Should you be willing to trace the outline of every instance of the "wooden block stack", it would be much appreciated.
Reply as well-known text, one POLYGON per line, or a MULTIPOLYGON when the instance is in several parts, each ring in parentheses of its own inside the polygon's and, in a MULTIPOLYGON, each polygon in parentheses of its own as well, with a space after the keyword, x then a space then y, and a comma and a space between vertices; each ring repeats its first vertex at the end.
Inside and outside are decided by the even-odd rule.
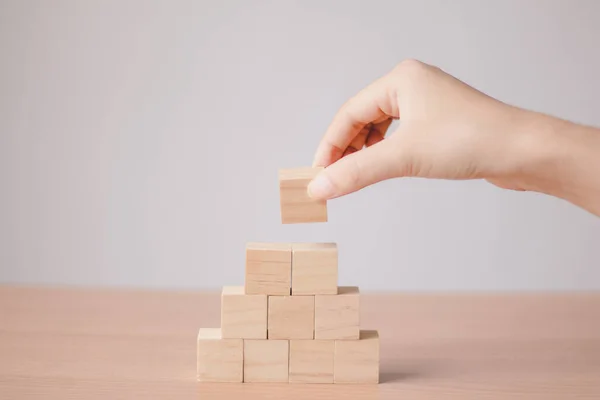
MULTIPOLYGON (((245 285, 238 287, 224 287, 221 294, 221 328, 199 330, 197 342, 197 377, 200 382, 274 382, 307 383, 379 383, 379 337, 377 331, 360 330, 359 287, 338 287, 338 246, 334 243, 273 243, 255 242, 245 245, 245 285)), ((321 208, 322 204, 305 205, 311 198, 303 198, 299 188, 308 184, 307 180, 289 186, 285 181, 286 177, 308 176, 307 169, 298 172, 290 171, 279 175, 282 200, 282 221, 287 214, 293 223, 322 220, 326 213, 321 208), (292 201, 285 201, 288 186, 295 191, 292 201)))

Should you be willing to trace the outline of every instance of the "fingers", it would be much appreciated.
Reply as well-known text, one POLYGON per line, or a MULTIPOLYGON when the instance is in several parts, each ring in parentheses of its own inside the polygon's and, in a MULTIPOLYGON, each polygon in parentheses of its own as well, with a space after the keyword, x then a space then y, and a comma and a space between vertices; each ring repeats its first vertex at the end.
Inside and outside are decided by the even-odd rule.
POLYGON ((367 136, 366 146, 369 147, 383 140, 385 136, 377 131, 372 131, 374 132, 370 133, 368 137, 367 136))
MULTIPOLYGON (((398 109, 395 96, 390 94, 394 92, 392 85, 393 81, 388 73, 362 90, 343 105, 334 117, 319 145, 315 154, 313 165, 325 167, 340 159, 353 141, 369 123, 375 122, 380 123, 387 120, 391 117, 398 118, 398 109)), ((360 147, 362 148, 367 139, 367 132, 360 147)))
POLYGON ((346 150, 350 149, 354 149, 355 151, 360 150, 365 146, 366 140, 371 130, 372 126, 373 125, 369 123, 364 127, 361 130, 351 142, 347 148, 346 150))
POLYGON ((389 118, 381 122, 374 124, 371 129, 365 143, 367 147, 369 147, 383 140, 388 129, 392 122, 393 119, 389 118))
POLYGON ((361 150, 365 145, 368 147, 384 139, 386 132, 392 121, 390 118, 375 124, 371 123, 367 124, 352 141, 342 154, 343 157, 361 150))
POLYGON ((345 157, 358 151, 354 148, 352 147, 348 147, 344 152, 342 157, 345 157))
POLYGON ((398 175, 399 155, 396 150, 397 146, 390 140, 385 140, 377 143, 365 149, 349 154, 327 167, 309 184, 308 191, 311 197, 317 199, 330 199, 351 193, 378 182, 398 175))
POLYGON ((352 141, 343 154, 343 156, 350 154, 362 149, 365 145, 368 147, 384 139, 386 132, 392 121, 392 119, 388 118, 380 122, 367 124, 352 141))

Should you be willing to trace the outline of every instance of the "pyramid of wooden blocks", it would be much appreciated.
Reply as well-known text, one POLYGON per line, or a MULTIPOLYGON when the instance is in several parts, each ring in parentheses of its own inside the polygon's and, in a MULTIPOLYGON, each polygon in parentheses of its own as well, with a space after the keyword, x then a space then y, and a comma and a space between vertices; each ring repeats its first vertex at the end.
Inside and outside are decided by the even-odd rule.
MULTIPOLYGON (((200 329, 197 341, 197 378, 202 382, 287 382, 291 384, 314 383, 330 384, 353 383, 375 384, 379 382, 380 345, 378 331, 364 330, 360 327, 359 287, 338 287, 338 246, 334 243, 265 243, 255 242, 246 244, 245 285, 237 287, 224 287, 221 293, 221 327, 212 329, 200 329)), ((287 215, 294 221, 307 217, 304 211, 318 206, 298 204, 299 209, 287 215)), ((291 205, 302 196, 290 194, 291 205)))

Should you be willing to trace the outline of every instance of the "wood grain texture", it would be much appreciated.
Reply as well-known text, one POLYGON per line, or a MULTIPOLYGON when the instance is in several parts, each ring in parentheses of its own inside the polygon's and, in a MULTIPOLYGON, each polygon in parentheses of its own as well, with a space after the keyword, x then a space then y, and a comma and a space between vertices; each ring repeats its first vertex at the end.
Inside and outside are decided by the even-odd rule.
POLYGON ((289 367, 289 383, 321 383, 332 384, 334 381, 334 359, 335 341, 329 340, 290 340, 289 367))
POLYGON ((0 399, 92 400, 121 399, 186 399, 195 400, 248 399, 324 400, 329 399, 391 400, 400 399, 431 400, 443 399, 528 400, 600 399, 600 293, 469 294, 385 294, 361 293, 361 324, 364 329, 377 329, 380 335, 381 357, 380 385, 322 385, 199 383, 196 379, 196 336, 200 327, 219 326, 220 290, 206 293, 110 289, 26 288, 0 287, 0 399))
POLYGON ((336 243, 292 243, 292 295, 337 294, 338 284, 338 249, 336 243))
POLYGON ((223 339, 219 328, 200 328, 198 332, 197 341, 197 377, 200 382, 243 382, 243 341, 240 339, 223 339))
POLYGON ((287 295, 291 294, 291 244, 287 243, 250 242, 246 244, 245 269, 245 294, 287 295))
POLYGON ((315 339, 359 339, 360 327, 360 295, 358 287, 339 287, 337 291, 337 295, 315 295, 315 339))
POLYGON ((285 340, 244 340, 244 382, 288 382, 289 354, 289 341, 285 340))
POLYGON ((327 202, 324 200, 314 200, 308 194, 307 190, 309 182, 324 168, 320 167, 302 167, 298 168, 283 169, 279 170, 280 207, 281 221, 283 224, 306 223, 327 222, 328 218, 327 209, 327 202))
POLYGON ((378 332, 374 330, 362 330, 358 340, 336 340, 335 345, 334 368, 334 383, 356 383, 375 384, 379 382, 380 345, 378 332))
POLYGON ((268 339, 314 339, 314 296, 268 296, 268 339))
POLYGON ((243 286, 225 286, 222 291, 221 304, 221 332, 223 338, 256 339, 267 339, 267 295, 249 295, 245 293, 243 286))

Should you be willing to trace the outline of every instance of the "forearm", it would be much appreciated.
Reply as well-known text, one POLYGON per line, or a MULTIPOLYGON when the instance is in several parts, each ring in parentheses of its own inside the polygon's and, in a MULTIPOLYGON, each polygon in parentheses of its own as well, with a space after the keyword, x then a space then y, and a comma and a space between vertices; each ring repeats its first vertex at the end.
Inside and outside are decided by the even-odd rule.
POLYGON ((533 154, 531 168, 526 169, 525 177, 527 189, 551 195, 568 201, 600 217, 600 129, 581 125, 541 114, 528 112, 523 125, 524 133, 528 138, 526 141, 529 148, 529 155, 533 154))
POLYGON ((565 173, 561 176, 562 186, 562 192, 557 195, 561 197, 599 216, 600 216, 600 130, 598 129, 571 124, 565 133, 566 146, 570 147, 562 150, 562 156, 565 166, 565 173))

